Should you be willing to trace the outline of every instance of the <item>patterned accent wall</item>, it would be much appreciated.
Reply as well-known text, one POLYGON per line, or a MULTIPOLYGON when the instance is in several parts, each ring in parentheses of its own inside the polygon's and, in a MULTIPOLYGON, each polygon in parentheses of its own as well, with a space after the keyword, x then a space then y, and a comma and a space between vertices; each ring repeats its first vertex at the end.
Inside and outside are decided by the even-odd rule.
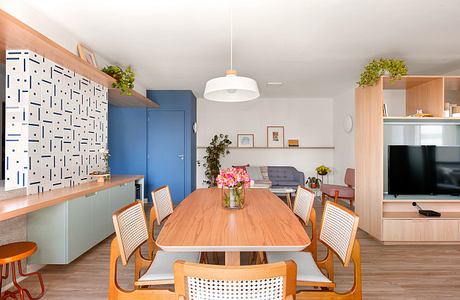
POLYGON ((108 111, 107 88, 89 80, 29 50, 9 50, 6 56, 6 118, 5 151, 5 190, 27 187, 28 194, 36 193, 79 184, 92 180, 88 173, 97 170, 103 170, 104 166, 99 149, 107 146, 107 115, 108 111))

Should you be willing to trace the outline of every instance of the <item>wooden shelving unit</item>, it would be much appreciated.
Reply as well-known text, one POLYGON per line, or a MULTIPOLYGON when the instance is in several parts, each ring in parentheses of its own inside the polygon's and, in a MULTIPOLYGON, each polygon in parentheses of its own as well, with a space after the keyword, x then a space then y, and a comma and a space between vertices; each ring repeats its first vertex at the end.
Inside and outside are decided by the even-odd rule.
POLYGON ((449 243, 456 244, 460 243, 460 197, 448 196, 425 196, 407 195, 394 198, 384 193, 384 139, 385 125, 389 124, 408 125, 419 124, 423 125, 442 124, 455 125, 460 124, 460 118, 443 118, 445 95, 448 91, 454 91, 451 96, 459 102, 452 102, 460 105, 460 95, 455 93, 460 90, 460 77, 452 76, 405 76, 401 81, 391 82, 388 77, 383 77, 373 86, 356 88, 355 93, 356 117, 355 149, 356 165, 356 200, 355 208, 360 217, 360 228, 385 244, 426 243, 449 243), (424 118, 418 118, 402 116, 383 117, 383 106, 386 96, 395 92, 385 93, 384 90, 401 90, 405 103, 399 103, 401 107, 405 107, 406 115, 414 115, 417 109, 422 109, 424 113, 430 113, 434 117, 424 118), (417 211, 412 205, 413 200, 426 209, 431 209, 441 212, 441 218, 429 218, 419 215, 417 211))
MULTIPOLYGON (((43 56, 64 67, 84 76, 90 80, 110 88, 115 81, 112 77, 99 70, 86 62, 79 57, 37 31, 18 20, 4 11, 0 9, 0 61, 4 63, 6 50, 28 49, 43 56)), ((109 102, 115 106, 132 107, 150 107, 155 108, 160 106, 137 92, 132 96, 122 96, 115 91, 109 91, 109 102)))
POLYGON ((110 104, 117 106, 124 107, 139 107, 158 108, 159 104, 137 92, 133 90, 131 96, 127 95, 121 95, 119 89, 109 88, 108 96, 110 104))

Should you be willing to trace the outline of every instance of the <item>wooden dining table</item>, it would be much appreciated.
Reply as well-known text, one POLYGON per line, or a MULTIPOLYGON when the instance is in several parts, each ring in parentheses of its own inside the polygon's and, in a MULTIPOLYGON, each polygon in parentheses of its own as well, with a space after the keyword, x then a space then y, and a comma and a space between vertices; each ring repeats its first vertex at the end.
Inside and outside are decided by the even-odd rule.
POLYGON ((303 226, 295 215, 280 198, 268 190, 264 189, 247 189, 245 195, 245 206, 241 209, 229 209, 223 207, 220 189, 212 188, 208 189, 197 189, 181 202, 167 220, 161 230, 156 242, 162 250, 173 252, 225 252, 225 265, 240 265, 240 253, 256 251, 301 251, 310 244, 310 240, 303 226))

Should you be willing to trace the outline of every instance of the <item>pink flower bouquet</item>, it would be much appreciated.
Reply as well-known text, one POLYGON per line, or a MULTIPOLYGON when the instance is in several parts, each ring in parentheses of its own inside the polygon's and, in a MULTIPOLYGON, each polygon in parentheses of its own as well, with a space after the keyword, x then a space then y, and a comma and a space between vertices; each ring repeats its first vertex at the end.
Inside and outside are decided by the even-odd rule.
POLYGON ((222 188, 223 201, 224 207, 233 208, 242 208, 244 205, 245 188, 250 186, 250 178, 248 174, 244 169, 238 168, 229 168, 225 170, 222 170, 216 179, 218 186, 222 188))

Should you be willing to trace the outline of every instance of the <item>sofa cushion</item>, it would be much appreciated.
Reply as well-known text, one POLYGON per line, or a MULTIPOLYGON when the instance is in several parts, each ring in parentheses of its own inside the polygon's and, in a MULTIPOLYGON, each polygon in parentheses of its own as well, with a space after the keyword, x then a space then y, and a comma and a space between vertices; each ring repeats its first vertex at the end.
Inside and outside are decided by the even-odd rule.
POLYGON ((260 167, 256 167, 252 166, 253 167, 248 166, 247 168, 246 166, 246 171, 248 172, 250 179, 255 181, 259 181, 264 179, 262 173, 260 169, 260 167))
POLYGON ((269 177, 272 182, 276 182, 281 180, 284 181, 290 181, 295 180, 295 177, 294 172, 298 172, 292 167, 270 167, 272 166, 268 167, 268 173, 269 177))

